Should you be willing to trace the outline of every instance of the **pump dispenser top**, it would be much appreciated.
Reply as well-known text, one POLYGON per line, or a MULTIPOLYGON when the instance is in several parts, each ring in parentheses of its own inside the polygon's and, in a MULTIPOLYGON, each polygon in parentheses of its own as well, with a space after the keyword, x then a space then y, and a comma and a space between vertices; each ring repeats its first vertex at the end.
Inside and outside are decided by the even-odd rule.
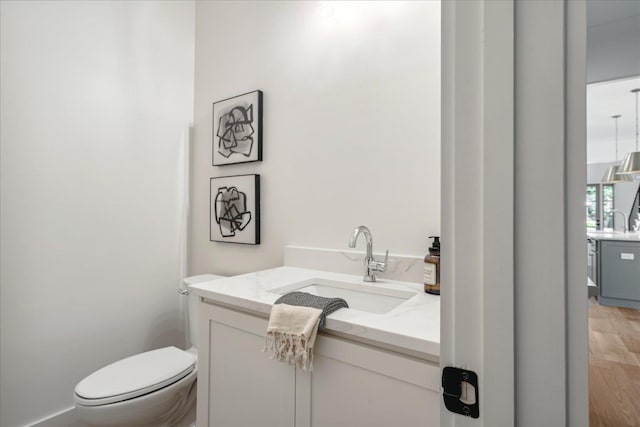
POLYGON ((429 252, 440 252, 440 237, 438 236, 429 236, 429 238, 434 239, 434 240, 431 247, 429 247, 429 252))

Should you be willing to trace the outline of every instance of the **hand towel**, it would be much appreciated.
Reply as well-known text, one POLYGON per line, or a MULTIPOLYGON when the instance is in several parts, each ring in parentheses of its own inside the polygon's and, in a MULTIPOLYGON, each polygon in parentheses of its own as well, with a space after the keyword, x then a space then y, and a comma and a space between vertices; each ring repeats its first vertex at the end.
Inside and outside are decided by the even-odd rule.
POLYGON ((324 328, 326 316, 343 307, 348 308, 346 301, 340 298, 325 298, 302 292, 292 292, 281 297, 273 305, 265 339, 265 347, 262 351, 267 351, 271 357, 299 367, 306 371, 313 371, 313 350, 318 330, 324 328))
POLYGON ((296 291, 284 295, 277 300, 276 300, 274 304, 284 304, 317 308, 322 310, 322 313, 320 317, 319 330, 325 329, 326 316, 341 308, 347 308, 349 307, 346 301, 341 298, 329 298, 318 296, 303 292, 296 291))
POLYGON ((274 304, 271 311, 265 341, 265 349, 271 357, 309 371, 313 370, 313 351, 319 323, 322 310, 316 308, 283 304, 274 304))

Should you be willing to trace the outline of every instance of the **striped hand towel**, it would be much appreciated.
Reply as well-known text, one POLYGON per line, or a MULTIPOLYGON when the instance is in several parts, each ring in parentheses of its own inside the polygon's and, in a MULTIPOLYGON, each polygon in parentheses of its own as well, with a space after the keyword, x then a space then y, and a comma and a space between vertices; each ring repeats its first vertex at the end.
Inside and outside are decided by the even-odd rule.
POLYGON ((313 350, 318 330, 324 327, 326 316, 343 307, 348 308, 348 304, 341 298, 325 298, 301 292, 293 292, 278 299, 273 305, 266 334, 264 351, 268 352, 271 357, 309 371, 313 371, 313 350))

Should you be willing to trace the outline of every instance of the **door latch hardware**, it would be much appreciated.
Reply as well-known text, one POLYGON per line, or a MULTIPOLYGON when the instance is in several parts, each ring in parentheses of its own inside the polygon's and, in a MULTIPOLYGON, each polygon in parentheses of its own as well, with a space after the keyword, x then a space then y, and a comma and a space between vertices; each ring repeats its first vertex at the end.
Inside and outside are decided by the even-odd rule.
POLYGON ((446 407, 449 411, 474 418, 479 418, 478 382, 478 378, 475 372, 459 368, 451 367, 444 367, 442 375, 443 399, 446 407))

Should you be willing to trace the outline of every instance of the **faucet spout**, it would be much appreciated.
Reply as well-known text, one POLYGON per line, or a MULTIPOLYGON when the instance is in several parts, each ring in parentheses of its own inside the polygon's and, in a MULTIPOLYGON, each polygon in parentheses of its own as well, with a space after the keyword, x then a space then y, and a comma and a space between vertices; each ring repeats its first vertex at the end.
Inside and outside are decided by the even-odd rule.
POLYGON ((616 213, 622 214, 624 223, 623 224, 623 229, 626 234, 628 231, 628 221, 627 216, 623 211, 616 209, 614 209, 610 211, 605 215, 605 218, 609 216, 609 215, 613 215, 616 213))
POLYGON ((355 248, 359 236, 363 233, 366 243, 366 251, 367 249, 366 258, 367 263, 373 257, 372 252, 372 236, 370 230, 365 226, 362 225, 355 228, 349 240, 349 248, 355 248))
POLYGON ((369 229, 365 226, 357 226, 354 230, 349 240, 349 248, 355 248, 359 236, 363 233, 366 243, 366 256, 364 261, 365 267, 365 272, 363 280, 367 282, 375 282, 376 278, 374 272, 384 272, 386 269, 388 257, 388 250, 386 253, 384 262, 379 262, 374 259, 372 245, 373 247, 372 239, 372 235, 369 229))

